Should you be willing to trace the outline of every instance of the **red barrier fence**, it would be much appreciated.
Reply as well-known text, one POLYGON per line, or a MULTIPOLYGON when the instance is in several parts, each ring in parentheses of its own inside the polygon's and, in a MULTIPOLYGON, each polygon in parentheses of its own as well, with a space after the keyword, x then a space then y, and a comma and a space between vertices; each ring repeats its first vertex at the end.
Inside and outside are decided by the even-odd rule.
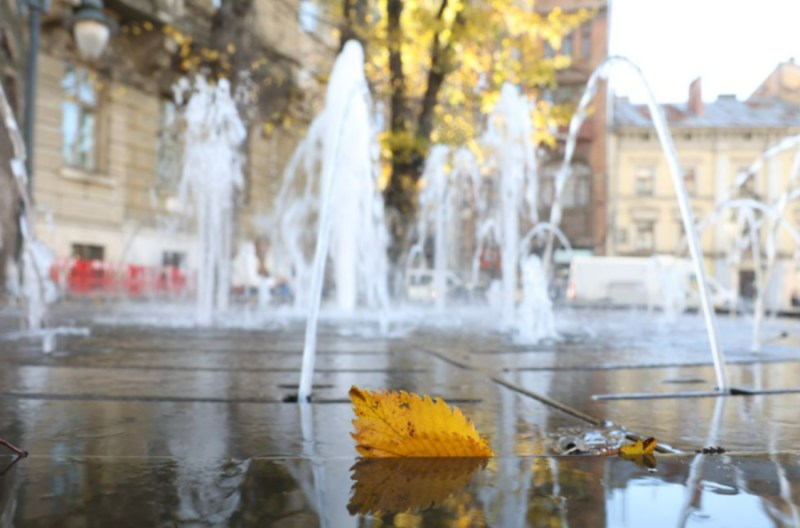
POLYGON ((190 285, 185 271, 175 267, 155 267, 115 263, 96 260, 67 259, 56 262, 51 269, 51 277, 59 287, 63 295, 78 297, 125 297, 129 298, 168 297, 172 298, 185 297, 191 294, 190 285))

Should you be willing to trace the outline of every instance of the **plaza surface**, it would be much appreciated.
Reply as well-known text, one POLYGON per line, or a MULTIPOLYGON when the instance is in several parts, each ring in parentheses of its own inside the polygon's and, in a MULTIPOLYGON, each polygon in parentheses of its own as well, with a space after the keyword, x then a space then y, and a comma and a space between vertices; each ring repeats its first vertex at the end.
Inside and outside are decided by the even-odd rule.
POLYGON ((186 313, 146 308, 130 312, 110 306, 70 305, 57 308, 52 324, 69 329, 51 354, 41 353, 41 340, 16 333, 17 315, 8 309, 0 315, 0 435, 32 453, 21 461, 0 453, 0 527, 79 526, 273 526, 278 527, 443 526, 611 526, 800 526, 800 419, 800 320, 780 319, 767 324, 762 353, 750 353, 749 319, 722 317, 719 325, 732 386, 762 393, 720 397, 703 395, 714 389, 714 373, 701 319, 691 314, 669 322, 659 314, 561 309, 557 314, 563 341, 536 345, 516 342, 510 332, 497 331, 481 313, 432 315, 396 318, 383 336, 374 322, 322 321, 313 404, 290 403, 297 391, 303 343, 303 320, 240 312, 211 330, 190 327, 186 313), (470 417, 498 455, 491 459, 359 461, 351 434, 354 417, 347 393, 353 384, 366 389, 395 389, 441 397, 470 417), (587 452, 650 436, 659 439, 656 465, 609 456, 563 454, 573 445, 587 452), (696 455, 695 449, 724 446, 725 454, 696 455))

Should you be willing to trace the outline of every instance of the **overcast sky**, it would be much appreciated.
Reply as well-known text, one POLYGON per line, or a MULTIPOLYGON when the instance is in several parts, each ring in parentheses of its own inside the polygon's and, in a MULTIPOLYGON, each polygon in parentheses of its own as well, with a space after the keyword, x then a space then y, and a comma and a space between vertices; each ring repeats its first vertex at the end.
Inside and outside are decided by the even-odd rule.
MULTIPOLYGON (((793 57, 800 62, 800 0, 611 0, 611 25, 610 50, 612 54, 625 55, 640 66, 660 102, 682 102, 687 99, 689 82, 702 75, 704 100, 710 101, 722 93, 732 93, 747 98, 778 63, 793 57)), ((629 95, 633 101, 641 102, 644 94, 631 77, 620 74, 612 75, 612 85, 618 95, 629 95)))

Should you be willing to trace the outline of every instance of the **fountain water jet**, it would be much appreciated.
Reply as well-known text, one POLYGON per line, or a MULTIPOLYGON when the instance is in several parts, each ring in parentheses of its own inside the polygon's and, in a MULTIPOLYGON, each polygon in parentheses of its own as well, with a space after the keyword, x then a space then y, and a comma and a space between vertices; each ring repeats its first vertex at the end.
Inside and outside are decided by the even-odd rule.
MULTIPOLYGON (((611 56, 598 66, 592 74, 575 113, 570 121, 569 134, 566 145, 564 159, 555 179, 555 197, 551 212, 551 223, 559 226, 562 214, 562 194, 566 181, 571 174, 570 165, 576 149, 578 133, 587 116, 587 111, 597 90, 599 81, 607 77, 614 68, 623 66, 631 70, 640 81, 647 94, 647 104, 656 133, 666 158, 676 195, 684 229, 698 284, 700 299, 713 359, 718 391, 725 394, 730 390, 727 377, 724 354, 720 346, 715 313, 709 294, 704 263, 704 258, 695 227, 695 223, 676 150, 663 113, 650 87, 640 69, 629 59, 619 56, 611 56)), ((553 250, 553 236, 551 235, 545 254, 545 266, 549 265, 553 250)))
MULTIPOLYGON (((728 209, 735 209, 742 210, 748 227, 748 234, 756 272, 757 294, 754 318, 754 325, 751 350, 755 352, 760 351, 760 341, 761 325, 766 308, 764 296, 774 268, 777 250, 775 239, 778 227, 783 227, 793 240, 796 249, 800 249, 800 232, 782 217, 785 208, 771 207, 757 200, 746 198, 728 200, 719 204, 698 224, 697 231, 701 232, 709 226, 724 211, 728 209), (767 263, 766 269, 762 272, 759 238, 759 231, 763 222, 755 220, 753 212, 758 211, 771 220, 768 229, 768 237, 766 245, 767 263)), ((786 192, 785 196, 793 196, 786 192)), ((781 199, 776 205, 781 205, 781 199)))
MULTIPOLYGON (((195 220, 197 225, 198 261, 196 320, 198 325, 211 325, 215 312, 228 309, 230 288, 234 205, 235 193, 244 187, 242 146, 247 134, 246 128, 239 114, 227 80, 220 80, 217 86, 211 86, 203 77, 197 76, 185 111, 186 133, 182 177, 179 190, 179 201, 186 204, 190 197, 194 205, 195 220)), ((175 92, 179 98, 191 88, 183 82, 175 92)))
POLYGON ((560 336, 556 332, 551 299, 548 293, 547 280, 540 257, 534 254, 527 257, 521 262, 521 271, 523 291, 523 298, 518 309, 517 326, 519 338, 524 341, 539 342, 548 339, 556 339, 560 336))
POLYGON ((336 274, 337 305, 345 311, 353 311, 357 298, 356 279, 360 280, 366 302, 385 311, 388 307, 387 271, 385 250, 388 240, 383 214, 383 202, 374 177, 371 143, 373 138, 370 117, 371 102, 364 72, 364 51, 358 42, 351 40, 346 43, 334 66, 328 86, 326 98, 319 222, 311 279, 310 297, 298 401, 305 402, 310 400, 316 349, 317 328, 323 288, 326 261, 331 243, 336 274), (342 149, 342 140, 346 133, 350 148, 342 149))
MULTIPOLYGON (((9 135, 14 155, 10 161, 12 174, 23 204, 24 212, 20 219, 19 227, 21 232, 23 247, 22 255, 23 273, 21 293, 25 303, 27 313, 26 324, 28 331, 39 332, 45 329, 47 322, 47 308, 57 297, 56 288, 49 274, 53 259, 52 251, 36 238, 34 231, 35 227, 35 210, 28 191, 28 179, 25 162, 27 155, 22 137, 12 110, 1 84, 0 85, 0 113, 9 135)), ((48 353, 54 351, 56 329, 43 332, 43 352, 48 353)))
POLYGON ((529 208, 530 220, 535 223, 538 219, 537 206, 538 188, 537 163, 532 141, 533 127, 530 113, 531 107, 529 102, 516 86, 507 83, 502 86, 500 99, 489 117, 487 131, 483 139, 484 144, 490 151, 500 173, 500 187, 501 201, 497 225, 501 226, 502 241, 501 245, 503 288, 502 307, 503 319, 507 322, 514 321, 517 289, 517 273, 519 262, 518 244, 519 240, 519 214, 524 196, 529 208))

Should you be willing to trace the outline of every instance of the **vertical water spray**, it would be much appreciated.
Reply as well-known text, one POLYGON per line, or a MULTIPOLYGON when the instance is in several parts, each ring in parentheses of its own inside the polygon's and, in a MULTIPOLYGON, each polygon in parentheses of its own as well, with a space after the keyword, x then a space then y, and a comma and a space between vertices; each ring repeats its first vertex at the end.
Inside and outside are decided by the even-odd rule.
MULTIPOLYGON (((578 132, 587 116, 587 111, 596 92, 600 80, 607 77, 615 66, 624 66, 633 72, 639 80, 647 93, 647 104, 656 133, 667 161, 675 192, 689 249, 698 283, 700 302, 704 317, 713 359, 718 388, 722 392, 728 392, 729 388, 724 355, 719 343, 715 312, 710 298, 704 264, 704 257, 696 230, 695 223, 676 150, 663 113, 650 87, 640 69, 629 59, 619 56, 613 56, 608 58, 594 71, 589 80, 576 112, 571 119, 563 162, 556 176, 555 187, 555 198, 551 213, 551 224, 560 225, 562 211, 562 193, 566 182, 571 172, 570 165, 576 148, 578 132)), ((545 267, 552 258, 553 238, 551 235, 545 254, 545 267)))
POLYGON ((524 195, 528 204, 531 220, 537 222, 536 198, 538 194, 535 151, 532 142, 533 129, 530 103, 517 87, 507 83, 502 86, 500 99, 490 115, 487 130, 483 140, 497 166, 500 178, 500 205, 498 225, 501 233, 502 299, 502 309, 503 319, 508 323, 514 321, 517 290, 517 273, 519 261, 518 245, 520 238, 519 216, 524 195))
POLYGON ((447 276, 449 265, 448 233, 450 210, 450 192, 449 183, 450 175, 447 170, 447 165, 451 149, 443 145, 436 145, 432 149, 425 163, 422 179, 425 185, 419 197, 419 221, 418 232, 419 240, 412 252, 418 251, 421 255, 426 242, 427 226, 433 216, 434 230, 434 284, 435 304, 437 311, 443 312, 446 306, 447 288, 447 276))
POLYGON ((548 292, 547 279, 545 275, 541 260, 538 255, 529 255, 521 262, 521 270, 523 297, 518 310, 517 324, 519 337, 524 341, 538 342, 547 339, 555 339, 559 337, 556 331, 552 305, 548 292))
MULTIPOLYGON (((37 331, 43 330, 46 325, 47 313, 47 306, 56 300, 57 295, 56 288, 49 274, 53 259, 52 251, 35 237, 35 210, 28 191, 28 176, 26 170, 26 153, 23 139, 5 93, 0 82, 0 115, 8 132, 14 154, 10 161, 10 165, 14 180, 23 203, 24 211, 19 224, 23 246, 22 251, 23 279, 21 291, 26 307, 26 325, 28 330, 37 331)), ((47 353, 52 352, 55 346, 55 332, 45 332, 43 338, 43 351, 47 353)))
POLYGON ((353 311, 360 291, 368 305, 385 310, 388 306, 386 249, 388 236, 383 215, 383 202, 376 180, 371 145, 373 138, 370 114, 371 102, 364 72, 364 50, 358 42, 352 40, 347 42, 334 65, 327 90, 324 129, 319 224, 311 276, 308 314, 298 401, 305 402, 310 400, 315 359, 318 321, 324 282, 326 260, 330 249, 335 272, 337 305, 344 311, 353 311), (346 149, 343 138, 347 137, 346 149))
MULTIPOLYGON (((198 259, 196 289, 196 322, 200 325, 211 325, 216 312, 227 309, 229 300, 234 207, 235 193, 243 188, 244 180, 242 172, 243 160, 241 148, 246 137, 246 128, 239 114, 227 80, 223 79, 215 86, 210 85, 203 77, 197 76, 184 115, 186 126, 183 170, 179 193, 181 203, 193 202, 197 234, 198 259)), ((188 83, 183 83, 176 91, 180 97, 182 90, 189 90, 188 83)))

